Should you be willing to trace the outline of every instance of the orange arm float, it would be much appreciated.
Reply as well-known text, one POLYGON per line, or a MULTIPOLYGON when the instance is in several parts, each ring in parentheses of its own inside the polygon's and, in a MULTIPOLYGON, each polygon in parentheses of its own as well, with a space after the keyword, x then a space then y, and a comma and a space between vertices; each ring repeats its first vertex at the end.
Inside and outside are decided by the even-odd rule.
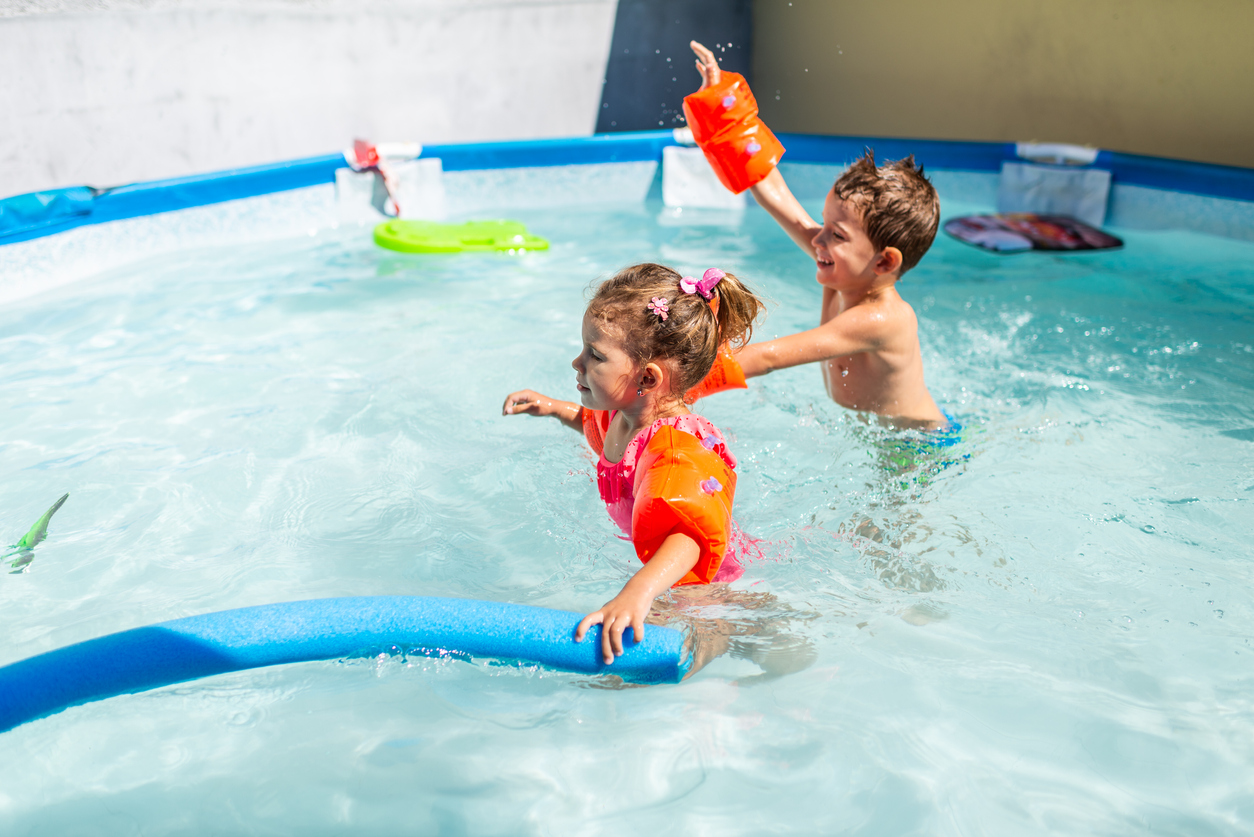
POLYGON ((632 521, 632 540, 640 560, 646 563, 654 556, 668 535, 677 532, 690 536, 701 547, 697 565, 674 586, 710 583, 717 573, 727 549, 731 528, 731 511, 737 477, 718 454, 706 449, 695 436, 672 427, 663 427, 651 439, 636 467, 632 521))
POLYGON ((737 195, 765 178, 778 163, 785 150, 772 132, 758 117, 757 103, 744 78, 740 74, 723 71, 718 83, 685 97, 683 104, 684 112, 695 139, 722 183, 737 195))
POLYGON ((703 380, 687 392, 683 401, 690 404, 703 397, 732 389, 747 389, 747 384, 743 370, 728 346, 724 344, 720 348, 711 370, 703 380))
POLYGON ((583 431, 586 439, 591 448, 599 455, 603 453, 605 437, 609 427, 610 419, 609 411, 594 410, 583 408, 582 413, 583 431))

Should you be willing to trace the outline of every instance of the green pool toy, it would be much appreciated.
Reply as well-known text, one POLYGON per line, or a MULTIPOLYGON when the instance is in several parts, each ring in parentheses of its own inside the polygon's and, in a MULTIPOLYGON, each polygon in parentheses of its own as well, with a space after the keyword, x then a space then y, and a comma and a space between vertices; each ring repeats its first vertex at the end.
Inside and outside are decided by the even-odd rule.
POLYGON ((379 224, 374 229, 373 237, 376 244, 387 249, 410 253, 447 253, 507 251, 512 253, 549 249, 549 241, 529 234, 522 223, 513 221, 475 221, 453 224, 415 220, 394 220, 379 224))

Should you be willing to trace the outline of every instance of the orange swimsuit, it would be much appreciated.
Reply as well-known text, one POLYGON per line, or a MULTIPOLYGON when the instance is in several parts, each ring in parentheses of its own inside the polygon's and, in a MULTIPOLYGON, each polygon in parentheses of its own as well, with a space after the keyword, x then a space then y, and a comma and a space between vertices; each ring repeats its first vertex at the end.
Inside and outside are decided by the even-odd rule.
POLYGON ((669 534, 680 532, 692 538, 701 547, 697 564, 675 586, 733 581, 744 572, 736 556, 743 553, 748 541, 730 517, 736 482, 735 461, 718 429, 703 417, 691 414, 659 419, 630 440, 619 463, 610 463, 604 455, 604 443, 613 412, 583 409, 583 430, 590 445, 599 455, 597 470, 599 492, 611 517, 632 542, 641 561, 647 563, 669 534))

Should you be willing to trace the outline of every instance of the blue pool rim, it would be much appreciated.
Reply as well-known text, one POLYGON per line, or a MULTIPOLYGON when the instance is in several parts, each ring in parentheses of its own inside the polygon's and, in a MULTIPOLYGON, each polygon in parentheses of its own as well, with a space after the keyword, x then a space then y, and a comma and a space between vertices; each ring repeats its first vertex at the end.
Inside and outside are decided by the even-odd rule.
POLYGON ((387 653, 500 660, 589 675, 618 675, 628 682, 649 684, 680 683, 691 665, 680 630, 650 624, 641 643, 624 642, 625 653, 609 666, 601 659, 600 626, 594 626, 579 644, 572 637, 582 614, 523 605, 442 597, 377 596, 305 600, 214 612, 118 632, 34 656, 0 668, 0 732, 84 703, 224 673, 280 664, 370 656, 387 653))
MULTIPOLYGON (((0 236, 0 245, 38 238, 80 226, 137 217, 334 182, 334 171, 346 164, 339 153, 264 165, 127 185, 105 190, 93 199, 90 211, 58 219, 45 225, 0 236)), ((439 157, 446 171, 652 161, 660 161, 663 147, 676 144, 671 130, 598 134, 586 137, 433 145, 424 147, 422 157, 439 157)), ((882 160, 914 155, 919 163, 934 169, 997 173, 1003 162, 1017 159, 1014 143, 811 135, 786 133, 778 134, 787 149, 783 162, 845 164, 859 156, 865 148, 872 148, 882 160)), ((1130 185, 1212 197, 1254 201, 1254 169, 1136 155, 1101 150, 1093 166, 1111 171, 1114 185, 1130 185)))

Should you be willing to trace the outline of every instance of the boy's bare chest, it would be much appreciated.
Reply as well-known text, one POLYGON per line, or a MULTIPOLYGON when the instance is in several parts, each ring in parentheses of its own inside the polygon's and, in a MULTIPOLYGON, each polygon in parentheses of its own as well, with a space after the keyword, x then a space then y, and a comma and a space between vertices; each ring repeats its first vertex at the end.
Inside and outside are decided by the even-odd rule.
POLYGON ((893 370, 878 353, 863 352, 858 354, 832 358, 821 364, 825 386, 830 396, 843 406, 854 409, 875 409, 892 385, 893 370))
MULTIPOLYGON (((869 306, 858 313, 883 323, 883 330, 867 337, 874 342, 874 347, 831 358, 820 364, 827 392, 832 399, 846 408, 879 412, 898 400, 903 376, 910 364, 911 346, 917 346, 917 337, 913 330, 905 327, 891 306, 869 306)), ((837 318, 844 312, 834 300, 824 313, 824 324, 837 318)))

